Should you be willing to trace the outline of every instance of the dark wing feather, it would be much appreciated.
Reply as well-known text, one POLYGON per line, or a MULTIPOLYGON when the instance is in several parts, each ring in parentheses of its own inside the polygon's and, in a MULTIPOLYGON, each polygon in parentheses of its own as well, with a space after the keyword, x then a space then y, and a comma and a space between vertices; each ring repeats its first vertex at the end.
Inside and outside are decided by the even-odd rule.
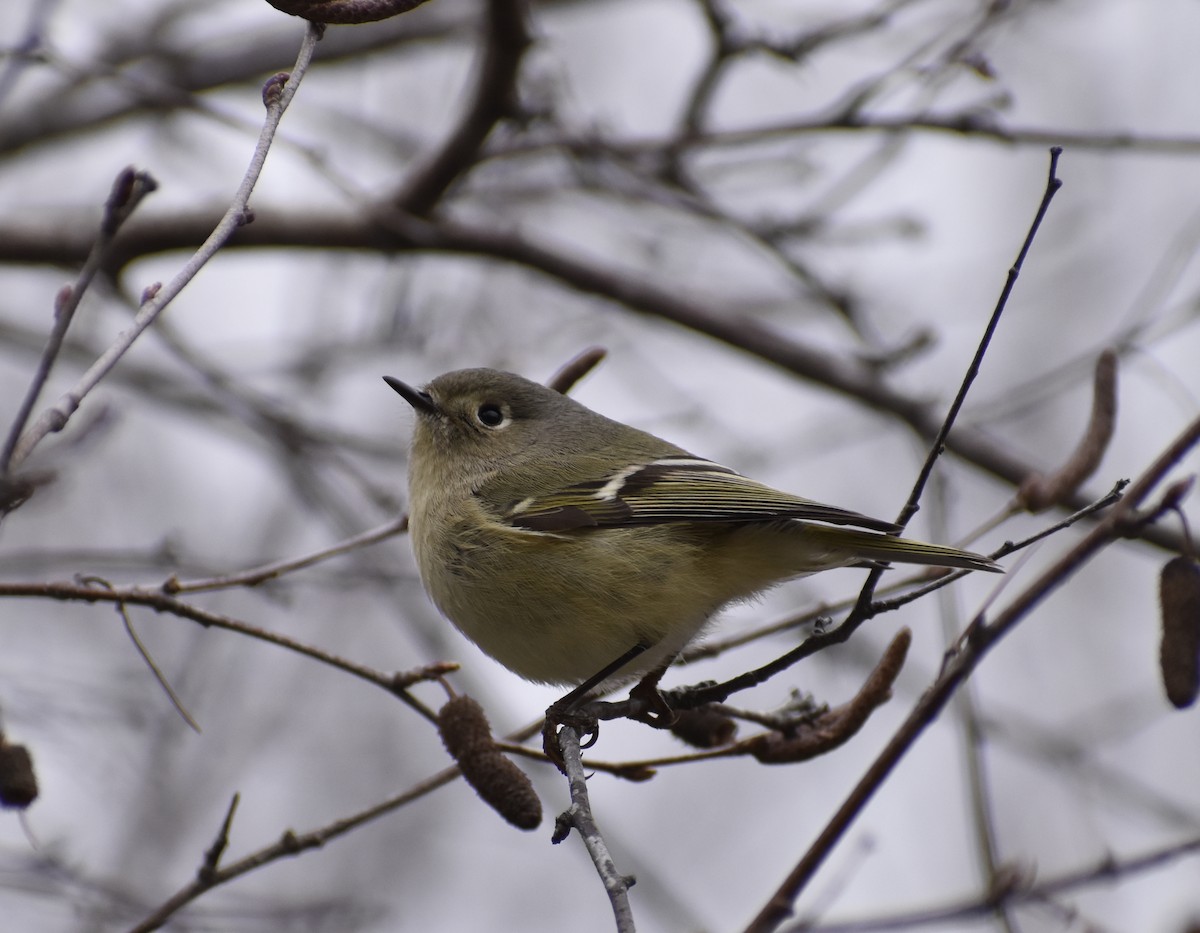
POLYGON ((516 502, 507 511, 505 516, 514 526, 538 531, 557 532, 593 527, 623 527, 680 522, 749 522, 796 519, 852 526, 886 532, 898 530, 892 523, 784 493, 709 461, 679 458, 661 460, 635 467, 601 480, 572 485, 545 495, 535 496, 516 502))

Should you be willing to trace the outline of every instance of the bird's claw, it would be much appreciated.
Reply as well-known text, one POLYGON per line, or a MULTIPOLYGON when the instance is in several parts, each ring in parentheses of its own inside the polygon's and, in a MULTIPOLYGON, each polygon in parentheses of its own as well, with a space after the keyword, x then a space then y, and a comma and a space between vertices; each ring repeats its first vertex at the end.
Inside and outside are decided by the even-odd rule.
POLYGON ((570 704, 554 703, 546 711, 542 732, 543 738, 543 751, 558 768, 565 773, 559 738, 559 726, 566 726, 571 728, 578 734, 581 751, 592 747, 597 743, 599 732, 599 724, 597 716, 586 708, 580 708, 570 704))
POLYGON ((659 690, 656 681, 652 682, 647 679, 640 682, 630 690, 629 699, 630 708, 629 717, 657 728, 669 729, 677 719, 677 713, 659 690))

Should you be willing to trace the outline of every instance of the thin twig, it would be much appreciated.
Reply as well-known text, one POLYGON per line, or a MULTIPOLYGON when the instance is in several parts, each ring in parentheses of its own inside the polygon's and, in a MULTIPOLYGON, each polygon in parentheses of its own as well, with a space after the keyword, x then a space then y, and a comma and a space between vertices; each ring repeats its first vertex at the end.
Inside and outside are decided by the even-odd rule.
POLYGON ((53 406, 45 410, 15 444, 10 460, 10 466, 19 465, 45 436, 62 429, 87 395, 117 364, 137 339, 231 237, 235 231, 249 221, 248 204, 283 114, 293 97, 309 65, 322 29, 309 23, 293 71, 278 93, 267 96, 267 115, 248 168, 230 206, 209 236, 172 280, 141 305, 132 323, 92 365, 74 386, 53 406))
POLYGON ((362 665, 293 638, 263 629, 229 617, 193 606, 155 588, 137 587, 101 587, 59 582, 24 583, 0 582, 0 597, 46 598, 74 602, 140 605, 196 622, 202 625, 238 633, 257 640, 269 643, 315 660, 380 687, 404 702, 431 722, 436 722, 436 714, 409 692, 408 688, 416 681, 436 679, 446 673, 446 665, 430 665, 413 672, 398 672, 390 674, 362 665))
POLYGON ((197 876, 202 880, 210 880, 218 869, 221 857, 228 846, 230 829, 240 800, 240 793, 234 793, 218 833, 209 849, 205 852, 203 861, 197 876))
POLYGON ((403 515, 387 523, 306 555, 279 561, 235 573, 191 581, 181 582, 173 575, 162 584, 162 592, 172 595, 209 591, 234 587, 253 587, 288 573, 303 569, 337 556, 380 542, 408 530, 408 515, 403 515))
POLYGON ((189 712, 151 656, 134 629, 125 604, 118 601, 116 605, 116 610, 121 617, 126 631, 142 658, 178 713, 191 728, 198 734, 202 732, 201 728, 189 712))
POLYGON ((1055 174, 1062 150, 1060 146, 1050 148, 1050 161, 1047 182, 1042 198, 1016 259, 1008 272, 1005 283, 977 347, 976 352, 964 376, 959 389, 934 439, 908 499, 896 522, 903 527, 918 510, 921 496, 937 460, 944 451, 947 439, 971 387, 981 368, 982 363, 1025 261, 1053 198, 1063 183, 1055 174))
POLYGON ((157 188, 157 182, 147 173, 127 167, 117 175, 104 206, 104 211, 96 239, 74 283, 60 290, 55 301, 53 326, 33 376, 12 423, 0 455, 0 476, 8 471, 19 439, 63 345, 65 336, 83 295, 110 257, 115 234, 145 197, 157 188))
POLYGON ((298 834, 290 830, 284 832, 277 842, 261 849, 242 859, 210 872, 199 870, 194 879, 180 889, 130 929, 129 933, 148 933, 161 927, 179 910, 209 890, 274 861, 293 856, 310 849, 320 848, 328 842, 416 800, 449 783, 459 776, 459 769, 454 767, 445 769, 398 795, 350 816, 306 833, 298 834))
MULTIPOLYGON (((188 725, 198 734, 203 731, 181 701, 139 637, 133 625, 124 602, 117 601, 115 605, 116 610, 122 619, 127 634, 144 662, 176 710, 188 725)), ((79 578, 80 583, 99 585, 110 591, 115 590, 110 582, 98 576, 88 575, 79 578)))
MULTIPOLYGON (((1056 176, 1057 163, 1062 151, 1060 147, 1051 147, 1047 182, 1040 203, 1015 261, 1007 274, 1005 283, 955 397, 933 438, 929 451, 915 481, 908 499, 897 518, 897 523, 902 529, 917 511, 922 494, 936 463, 946 448, 948 438, 968 393, 977 375, 1029 251, 1054 196, 1063 183, 1056 176)), ((846 638, 871 615, 871 606, 875 589, 883 573, 882 569, 871 570, 863 585, 855 608, 838 628, 839 633, 844 630, 846 638)))
POLYGON ((613 910, 617 933, 634 933, 635 926, 627 890, 635 882, 632 877, 621 875, 595 822, 591 809, 578 732, 573 726, 560 726, 557 736, 563 760, 563 766, 568 778, 572 803, 568 810, 559 816, 552 841, 556 843, 566 840, 572 827, 577 830, 601 879, 613 910))
MULTIPOLYGON (((1118 481, 1108 493, 1081 509, 1045 528, 1016 542, 1009 541, 988 555, 995 560, 1016 553, 1116 504, 1121 498, 1129 480, 1118 481)), ((970 571, 954 571, 937 580, 886 600, 877 600, 871 605, 876 614, 897 609, 951 583, 970 571)))

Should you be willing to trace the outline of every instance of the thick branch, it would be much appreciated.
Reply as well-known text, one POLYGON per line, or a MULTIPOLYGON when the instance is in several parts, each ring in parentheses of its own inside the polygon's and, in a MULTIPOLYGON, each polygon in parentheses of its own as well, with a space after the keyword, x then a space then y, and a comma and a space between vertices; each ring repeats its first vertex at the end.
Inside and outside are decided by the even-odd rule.
MULTIPOLYGON (((933 439, 942 421, 931 405, 890 387, 873 368, 782 335, 745 314, 707 306, 616 269, 603 267, 508 234, 460 225, 435 224, 408 217, 393 217, 389 227, 341 212, 291 214, 274 209, 239 231, 227 247, 253 247, 345 249, 390 253, 417 251, 454 253, 504 261, 531 269, 571 289, 609 299, 638 313, 669 320, 737 348, 801 378, 834 391, 909 425, 922 438, 933 439)), ((91 243, 72 229, 73 219, 63 218, 59 223, 0 224, 0 261, 72 263, 82 262, 91 243)), ((168 250, 189 247, 203 237, 214 221, 210 214, 182 214, 132 222, 114 247, 122 262, 168 250)), ((1010 447, 982 432, 959 427, 947 438, 947 450, 1016 488, 1039 466, 1016 455, 1010 447)), ((1141 531, 1142 539, 1175 553, 1184 549, 1182 537, 1156 526, 1141 531)), ((1091 499, 1078 493, 1062 504, 1073 511, 1086 508, 1091 499)))

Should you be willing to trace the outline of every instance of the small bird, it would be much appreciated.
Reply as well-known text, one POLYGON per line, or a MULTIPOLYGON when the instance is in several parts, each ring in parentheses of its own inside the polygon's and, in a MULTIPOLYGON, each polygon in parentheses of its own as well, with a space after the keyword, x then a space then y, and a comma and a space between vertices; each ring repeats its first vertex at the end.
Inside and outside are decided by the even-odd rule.
POLYGON ((444 373, 419 391, 390 376, 383 379, 411 405, 417 414, 409 466, 410 528, 419 571, 427 592, 444 615, 487 654, 527 680, 560 685, 613 686, 646 674, 652 683, 724 605, 749 598, 782 581, 837 567, 876 567, 894 562, 994 571, 1002 569, 986 556, 894 536, 895 524, 779 491, 645 432, 600 415, 563 394, 515 374, 480 368, 444 373))

